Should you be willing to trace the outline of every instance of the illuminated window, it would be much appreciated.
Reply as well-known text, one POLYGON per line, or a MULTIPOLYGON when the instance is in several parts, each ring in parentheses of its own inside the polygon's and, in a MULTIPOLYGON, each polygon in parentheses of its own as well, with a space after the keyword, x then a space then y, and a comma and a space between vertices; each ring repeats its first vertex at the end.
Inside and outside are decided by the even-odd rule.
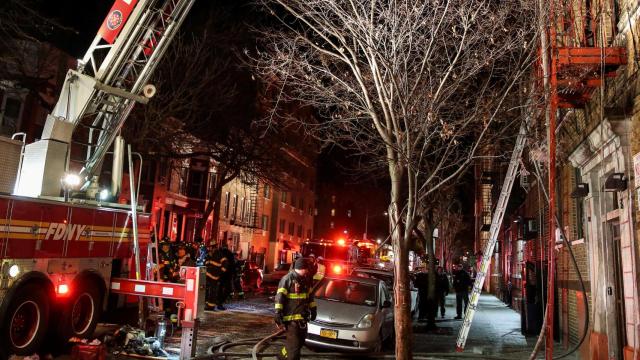
POLYGON ((335 217, 335 209, 331 209, 331 216, 334 217, 335 217))
POLYGON ((333 220, 331 223, 330 221, 330 228, 333 229, 334 229, 335 224, 334 224, 333 220))

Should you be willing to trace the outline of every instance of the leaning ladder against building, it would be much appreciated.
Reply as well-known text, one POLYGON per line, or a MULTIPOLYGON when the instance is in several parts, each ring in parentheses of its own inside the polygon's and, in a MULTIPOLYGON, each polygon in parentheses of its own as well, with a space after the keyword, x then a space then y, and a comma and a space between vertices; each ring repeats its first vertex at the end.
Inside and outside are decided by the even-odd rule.
POLYGON ((463 351, 471 324, 476 311, 479 299, 497 240, 500 227, 502 223, 512 188, 516 178, 521 156, 526 143, 526 121, 523 121, 520 128, 502 188, 492 219, 489 238, 484 249, 481 264, 477 273, 475 281, 463 323, 458 336, 456 348, 459 352, 463 351))

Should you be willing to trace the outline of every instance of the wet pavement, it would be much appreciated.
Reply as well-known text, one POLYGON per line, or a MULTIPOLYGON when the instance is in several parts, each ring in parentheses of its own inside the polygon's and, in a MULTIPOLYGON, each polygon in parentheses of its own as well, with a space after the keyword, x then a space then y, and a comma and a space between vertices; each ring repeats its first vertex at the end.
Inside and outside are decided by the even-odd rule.
MULTIPOLYGON (((480 299, 479 307, 470 330, 464 353, 455 353, 456 341, 462 320, 455 320, 455 294, 448 295, 445 318, 437 318, 437 329, 427 331, 425 323, 414 321, 413 327, 414 333, 413 347, 416 359, 449 359, 453 358, 496 359, 527 359, 538 337, 525 337, 520 332, 520 315, 490 294, 483 294, 480 299)), ((206 311, 205 315, 198 334, 198 348, 197 355, 206 357, 211 346, 223 342, 236 342, 248 339, 253 339, 246 344, 226 349, 230 352, 245 355, 229 357, 227 359, 250 358, 251 349, 257 340, 268 336, 277 331, 273 319, 273 298, 263 295, 254 295, 246 299, 233 301, 226 305, 227 311, 206 311)), ((327 353, 321 353, 305 348, 303 352, 303 359, 324 359, 337 357, 327 353)), ((174 337, 167 339, 167 347, 179 348, 179 332, 175 332, 174 337)), ((276 343, 264 349, 263 354, 273 354, 281 347, 276 343)), ((393 352, 387 352, 385 358, 393 358, 393 352)), ((274 356, 264 356, 263 359, 274 359, 274 356)), ((353 354, 341 358, 356 358, 353 354)), ((542 353, 537 358, 543 358, 542 353)))

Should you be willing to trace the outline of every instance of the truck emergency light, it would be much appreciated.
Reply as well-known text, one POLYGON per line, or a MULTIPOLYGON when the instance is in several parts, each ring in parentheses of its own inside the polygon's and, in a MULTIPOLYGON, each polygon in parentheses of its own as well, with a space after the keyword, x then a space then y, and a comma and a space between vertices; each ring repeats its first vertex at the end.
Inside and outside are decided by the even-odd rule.
POLYGON ((333 272, 336 274, 341 274, 342 272, 342 267, 339 265, 334 265, 333 268, 333 272))
POLYGON ((344 246, 345 246, 345 240, 341 238, 339 239, 338 239, 337 243, 339 244, 337 245, 344 246))

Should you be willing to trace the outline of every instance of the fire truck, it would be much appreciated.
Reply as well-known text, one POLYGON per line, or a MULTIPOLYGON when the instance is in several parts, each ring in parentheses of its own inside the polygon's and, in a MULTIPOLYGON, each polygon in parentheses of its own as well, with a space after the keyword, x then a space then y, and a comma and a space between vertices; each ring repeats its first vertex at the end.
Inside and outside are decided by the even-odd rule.
POLYGON ((101 313, 108 305, 111 280, 116 277, 144 280, 140 265, 146 262, 146 251, 150 243, 149 217, 137 204, 130 146, 128 155, 130 199, 127 204, 117 204, 121 192, 125 147, 119 132, 135 103, 146 104, 156 91, 149 83, 152 74, 195 0, 116 0, 86 54, 78 63, 77 69, 69 70, 54 110, 48 115, 41 138, 32 143, 5 138, 0 139, 0 232, 0 359, 12 354, 31 355, 47 341, 64 341, 71 337, 89 337, 94 330, 101 313), (101 168, 111 148, 113 161, 110 184, 105 188, 101 168))
POLYGON ((373 260, 372 255, 375 247, 372 241, 366 240, 348 239, 340 238, 336 240, 326 239, 307 240, 301 246, 301 252, 303 257, 307 257, 312 254, 323 257, 328 274, 341 275, 346 275, 350 273, 353 268, 359 265, 369 265, 373 260), (358 248, 358 259, 353 259, 351 253, 351 247, 355 244, 358 248))

